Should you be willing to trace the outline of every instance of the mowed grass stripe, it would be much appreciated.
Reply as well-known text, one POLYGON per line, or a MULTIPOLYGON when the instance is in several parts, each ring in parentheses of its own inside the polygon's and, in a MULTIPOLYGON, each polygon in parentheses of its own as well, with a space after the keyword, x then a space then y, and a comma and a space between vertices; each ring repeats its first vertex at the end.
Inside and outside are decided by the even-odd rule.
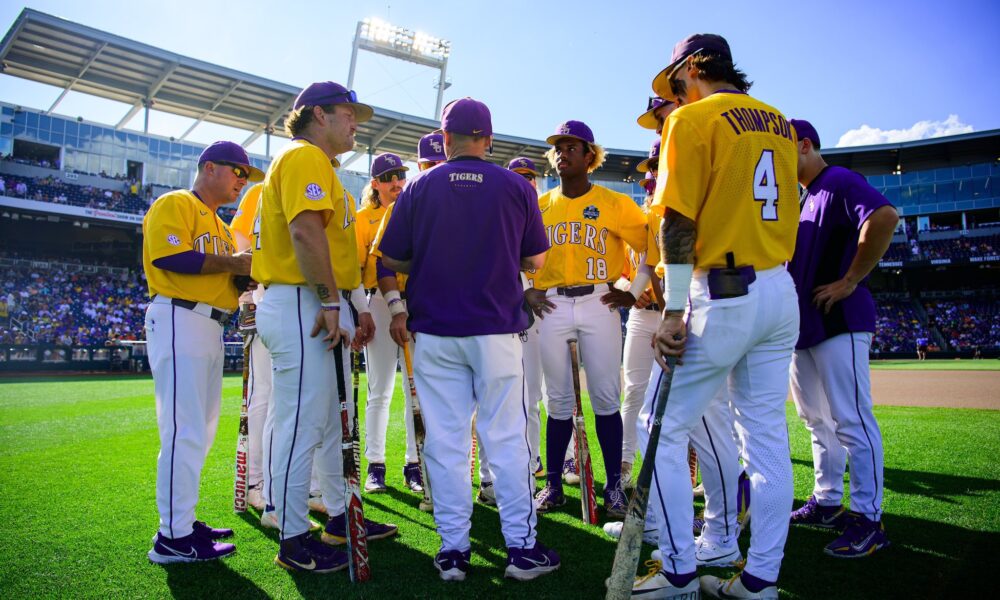
MULTIPOLYGON (((464 585, 441 583, 430 561, 439 544, 431 515, 417 510, 418 496, 403 490, 402 467, 405 448, 401 386, 397 383, 388 437, 388 494, 365 496, 366 517, 399 524, 400 538, 370 543, 375 580, 361 587, 348 584, 346 574, 303 576, 289 574, 270 563, 277 549, 276 533, 259 529, 256 513, 232 514, 233 459, 241 389, 239 376, 227 376, 218 435, 203 472, 199 518, 236 529, 237 554, 223 562, 164 568, 149 564, 145 555, 157 526, 155 503, 155 467, 158 444, 151 379, 146 378, 0 383, 0 579, 4 597, 158 598, 163 597, 272 597, 323 596, 381 598, 497 597, 502 598, 601 598, 615 546, 598 528, 584 526, 579 517, 579 493, 567 487, 568 507, 539 519, 539 539, 561 552, 563 569, 527 585, 501 579, 506 555, 496 510, 475 505, 472 531, 473 569, 464 585)), ((989 572, 1000 536, 1000 415, 998 411, 875 407, 886 439, 886 525, 894 547, 867 560, 839 561, 822 555, 822 547, 833 538, 829 532, 796 528, 790 532, 781 582, 785 598, 965 597, 980 573, 989 572)), ((812 486, 811 453, 808 435, 789 404, 788 413, 797 505, 810 494, 812 486)), ((604 481, 600 452, 587 410, 596 479, 604 481)))

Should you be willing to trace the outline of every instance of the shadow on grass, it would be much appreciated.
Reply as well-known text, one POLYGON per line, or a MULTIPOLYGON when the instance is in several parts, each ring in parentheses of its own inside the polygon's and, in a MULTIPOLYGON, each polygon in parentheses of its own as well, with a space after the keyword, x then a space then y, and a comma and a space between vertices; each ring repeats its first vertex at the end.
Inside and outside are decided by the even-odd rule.
MULTIPOLYGON (((1000 481, 982 478, 890 468, 884 468, 884 487, 898 494, 917 495, 960 506, 961 502, 955 497, 970 496, 982 496, 983 494, 1000 492, 1000 481)), ((813 465, 811 460, 793 458, 792 463, 812 469, 813 465)))
POLYGON ((173 598, 182 599, 197 599, 213 597, 268 598, 269 596, 250 579, 233 571, 226 563, 225 559, 202 563, 172 564, 163 566, 166 576, 166 583, 173 598))

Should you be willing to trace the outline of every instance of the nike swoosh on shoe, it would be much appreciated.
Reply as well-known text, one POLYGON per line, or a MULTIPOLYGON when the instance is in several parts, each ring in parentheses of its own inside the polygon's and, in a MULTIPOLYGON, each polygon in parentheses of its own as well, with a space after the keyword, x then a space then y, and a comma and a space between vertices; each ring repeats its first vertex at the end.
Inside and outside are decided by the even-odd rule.
POLYGON ((877 532, 878 531, 874 530, 859 543, 854 543, 850 544, 852 549, 859 552, 864 550, 865 546, 870 542, 877 532))

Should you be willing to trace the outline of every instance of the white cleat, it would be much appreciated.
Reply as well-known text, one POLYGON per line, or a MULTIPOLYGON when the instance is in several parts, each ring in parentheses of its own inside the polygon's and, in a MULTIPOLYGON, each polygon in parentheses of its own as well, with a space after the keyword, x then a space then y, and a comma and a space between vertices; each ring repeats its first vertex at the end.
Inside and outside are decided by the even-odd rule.
MULTIPOLYGON (((603 527, 605 534, 614 539, 620 539, 621 534, 624 524, 622 521, 612 521, 604 524, 603 527)), ((650 529, 646 528, 643 533, 642 539, 645 544, 653 546, 657 546, 658 542, 658 531, 655 529, 650 529)))
POLYGON ((322 495, 319 493, 311 494, 308 500, 308 506, 310 511, 314 511, 319 512, 325 514, 327 513, 327 509, 323 501, 322 495))
MULTIPOLYGON (((276 511, 266 511, 261 513, 260 522, 261 526, 270 529, 280 530, 277 519, 276 511)), ((321 530, 323 526, 310 518, 310 527, 309 531, 313 532, 321 530)))
POLYGON ((264 511, 266 504, 262 494, 262 486, 260 485, 249 488, 248 493, 248 504, 260 512, 264 511))
POLYGON ((777 586, 769 586, 758 592, 751 592, 744 587, 741 580, 740 573, 727 580, 709 575, 700 577, 700 587, 704 593, 713 598, 736 599, 778 600, 779 595, 777 586))
MULTIPOLYGON (((632 590, 632 598, 678 600, 700 600, 699 579, 695 578, 685 586, 679 588, 672 585, 661 570, 662 565, 658 561, 652 560, 645 563, 649 570, 647 574, 635 579, 632 590)), ((604 584, 608 586, 608 579, 604 584)))
POLYGON ((727 544, 723 541, 717 542, 705 539, 705 536, 699 536, 696 540, 696 559, 699 566, 709 567, 736 566, 743 558, 737 542, 735 538, 731 538, 727 544))

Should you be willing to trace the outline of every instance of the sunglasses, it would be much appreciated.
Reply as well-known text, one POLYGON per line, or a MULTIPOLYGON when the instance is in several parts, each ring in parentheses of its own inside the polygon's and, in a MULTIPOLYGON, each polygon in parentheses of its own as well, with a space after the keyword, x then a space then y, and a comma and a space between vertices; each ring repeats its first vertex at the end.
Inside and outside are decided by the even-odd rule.
POLYGON ((328 104, 345 103, 358 103, 357 94, 353 89, 348 91, 335 94, 316 100, 314 105, 319 106, 323 106, 328 104), (334 102, 335 99, 339 99, 342 98, 346 98, 346 100, 338 100, 334 102))
POLYGON ((244 179, 248 179, 251 173, 247 167, 233 163, 224 161, 213 161, 215 164, 227 166, 231 168, 234 174, 237 178, 244 179))
POLYGON ((519 173, 520 175, 528 181, 533 181, 536 179, 535 175, 534 175, 530 173, 519 173))
POLYGON ((384 183, 391 183, 395 179, 399 181, 406 181, 406 176, 404 171, 389 171, 391 172, 384 173, 375 177, 379 182, 384 183))
POLYGON ((651 110, 659 105, 661 105, 664 103, 663 99, 658 96, 648 97, 647 111, 651 110))

